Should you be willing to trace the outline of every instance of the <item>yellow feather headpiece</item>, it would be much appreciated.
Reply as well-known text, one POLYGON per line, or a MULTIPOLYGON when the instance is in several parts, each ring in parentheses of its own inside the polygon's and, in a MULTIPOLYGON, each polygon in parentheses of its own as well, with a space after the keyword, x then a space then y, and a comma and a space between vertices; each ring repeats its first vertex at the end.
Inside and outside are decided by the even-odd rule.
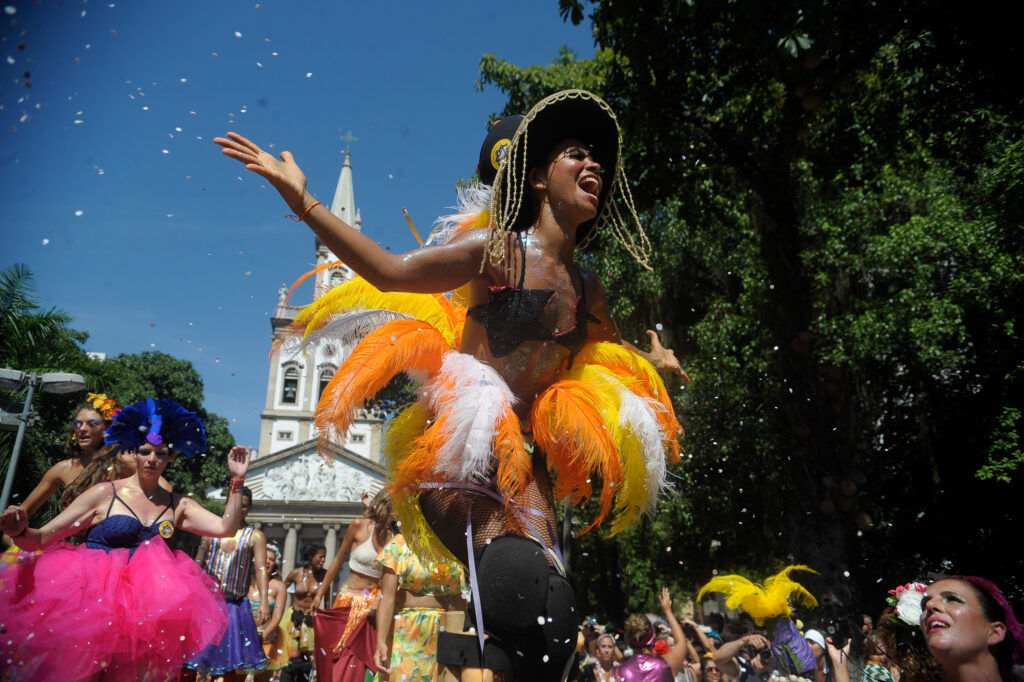
POLYGON ((818 602, 806 588, 790 579, 789 574, 796 570, 817 573, 807 565, 788 565, 780 572, 765 579, 763 586, 754 583, 741 575, 735 574, 717 576, 703 586, 696 597, 699 602, 706 593, 719 592, 727 596, 726 607, 732 609, 741 609, 752 617, 758 625, 764 625, 765 620, 790 616, 792 612, 790 597, 803 604, 811 607, 817 606, 818 602))

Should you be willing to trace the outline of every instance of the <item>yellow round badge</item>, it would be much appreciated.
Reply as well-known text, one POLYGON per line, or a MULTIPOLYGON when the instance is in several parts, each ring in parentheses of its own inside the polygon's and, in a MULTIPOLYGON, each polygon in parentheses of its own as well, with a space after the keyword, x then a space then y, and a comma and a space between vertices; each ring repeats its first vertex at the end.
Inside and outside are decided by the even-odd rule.
POLYGON ((494 169, 497 170, 508 152, 508 150, 511 145, 511 140, 507 138, 500 139, 492 147, 490 154, 490 160, 494 169))
POLYGON ((169 539, 173 535, 174 531, 173 523, 169 520, 165 520, 159 525, 158 529, 159 535, 165 539, 169 539))

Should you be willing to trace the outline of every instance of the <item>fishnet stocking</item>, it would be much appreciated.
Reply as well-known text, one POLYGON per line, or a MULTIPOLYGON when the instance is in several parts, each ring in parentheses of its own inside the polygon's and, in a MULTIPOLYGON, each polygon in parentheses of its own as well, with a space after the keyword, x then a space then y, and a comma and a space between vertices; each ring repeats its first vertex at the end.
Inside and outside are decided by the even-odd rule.
MULTIPOLYGON (((472 507, 473 544, 475 551, 483 548, 490 539, 508 534, 526 535, 530 532, 514 513, 510 513, 502 503, 485 495, 462 489, 425 490, 420 497, 420 506, 425 518, 446 548, 461 562, 468 563, 465 534, 467 514, 472 507)), ((542 454, 535 454, 533 460, 533 478, 519 500, 520 510, 539 535, 537 539, 551 549, 557 540, 551 534, 557 528, 552 497, 551 485, 542 454), (523 506, 542 511, 544 518, 521 511, 523 506)))

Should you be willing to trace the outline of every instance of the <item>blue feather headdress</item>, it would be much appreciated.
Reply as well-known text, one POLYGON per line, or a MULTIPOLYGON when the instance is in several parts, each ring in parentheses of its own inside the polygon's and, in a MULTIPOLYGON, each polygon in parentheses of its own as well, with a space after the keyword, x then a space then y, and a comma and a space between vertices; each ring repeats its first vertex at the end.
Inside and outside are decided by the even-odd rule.
POLYGON ((187 410, 175 401, 167 399, 155 400, 151 398, 120 410, 105 433, 105 443, 118 445, 115 452, 134 451, 146 443, 155 445, 166 444, 168 448, 191 458, 206 449, 207 443, 205 427, 196 414, 187 410))

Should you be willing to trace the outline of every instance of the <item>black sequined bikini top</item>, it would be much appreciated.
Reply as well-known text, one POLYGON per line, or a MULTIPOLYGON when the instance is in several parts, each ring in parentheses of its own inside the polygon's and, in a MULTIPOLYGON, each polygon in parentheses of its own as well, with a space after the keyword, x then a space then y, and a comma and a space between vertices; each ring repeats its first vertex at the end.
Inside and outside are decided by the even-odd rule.
POLYGON ((582 295, 577 298, 574 327, 561 332, 554 332, 539 321, 545 305, 554 293, 554 289, 522 289, 525 272, 520 276, 519 286, 489 286, 489 299, 487 303, 476 305, 468 310, 468 315, 485 328, 491 352, 494 357, 502 357, 509 354, 526 341, 552 341, 570 350, 567 367, 571 368, 575 356, 587 342, 587 322, 600 322, 597 318, 587 313, 584 282, 577 268, 577 274, 580 279, 582 295))

